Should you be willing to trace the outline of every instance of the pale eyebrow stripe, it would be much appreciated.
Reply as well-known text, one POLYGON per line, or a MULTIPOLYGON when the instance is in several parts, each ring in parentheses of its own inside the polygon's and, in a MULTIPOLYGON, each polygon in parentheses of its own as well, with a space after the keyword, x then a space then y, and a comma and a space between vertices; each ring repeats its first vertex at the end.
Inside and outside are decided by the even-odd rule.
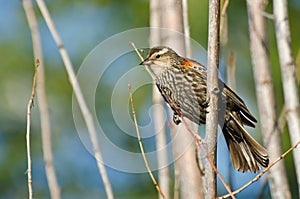
POLYGON ((160 55, 165 53, 168 52, 168 48, 164 48, 157 53, 160 54, 160 55))

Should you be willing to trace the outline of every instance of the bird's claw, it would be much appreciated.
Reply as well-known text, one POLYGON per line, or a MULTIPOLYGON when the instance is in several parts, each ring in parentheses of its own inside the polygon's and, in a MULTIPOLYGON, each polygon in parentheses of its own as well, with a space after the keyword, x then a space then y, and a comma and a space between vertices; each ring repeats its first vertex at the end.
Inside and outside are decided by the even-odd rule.
POLYGON ((177 125, 178 125, 182 122, 180 117, 179 116, 176 112, 174 112, 173 117, 173 122, 177 125))

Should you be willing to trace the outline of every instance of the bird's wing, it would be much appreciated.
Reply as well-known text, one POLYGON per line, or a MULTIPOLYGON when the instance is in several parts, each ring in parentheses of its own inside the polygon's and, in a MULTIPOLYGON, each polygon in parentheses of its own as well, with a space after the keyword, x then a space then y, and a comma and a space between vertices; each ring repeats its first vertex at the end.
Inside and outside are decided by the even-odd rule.
POLYGON ((256 118, 251 114, 243 100, 233 91, 225 84, 224 83, 224 88, 223 93, 227 96, 225 97, 230 99, 230 103, 232 101, 237 109, 242 113, 241 118, 242 122, 247 125, 250 126, 254 127, 255 125, 251 122, 257 122, 256 118), (245 117, 246 115, 246 119, 245 117))
MULTIPOLYGON (((243 123, 244 124, 252 127, 256 126, 252 123, 255 122, 257 122, 256 118, 251 114, 243 100, 232 90, 221 80, 219 78, 219 86, 220 88, 223 87, 223 94, 225 94, 225 97, 230 99, 230 102, 233 102, 233 104, 239 112, 240 111, 243 115, 240 116, 243 123)), ((187 69, 193 69, 197 71, 202 75, 203 75, 202 78, 207 78, 207 71, 206 67, 199 63, 195 61, 190 59, 186 59, 186 61, 182 62, 182 65, 187 69)), ((229 101, 227 100, 226 100, 227 102, 229 101)))

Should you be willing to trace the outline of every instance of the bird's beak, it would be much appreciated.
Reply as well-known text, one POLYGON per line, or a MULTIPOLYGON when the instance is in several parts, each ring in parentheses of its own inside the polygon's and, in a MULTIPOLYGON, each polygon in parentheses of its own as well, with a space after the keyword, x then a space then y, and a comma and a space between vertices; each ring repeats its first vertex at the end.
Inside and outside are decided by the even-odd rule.
POLYGON ((151 65, 152 63, 152 61, 146 59, 139 64, 141 65, 151 65))

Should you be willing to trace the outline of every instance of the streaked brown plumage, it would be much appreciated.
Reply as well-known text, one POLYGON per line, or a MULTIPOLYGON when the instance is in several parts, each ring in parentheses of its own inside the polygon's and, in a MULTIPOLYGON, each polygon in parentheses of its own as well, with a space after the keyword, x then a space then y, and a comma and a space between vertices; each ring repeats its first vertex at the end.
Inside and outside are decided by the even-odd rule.
MULTIPOLYGON (((207 72, 204 66, 197 62, 180 56, 170 48, 161 46, 150 49, 148 56, 141 64, 149 66, 151 75, 155 80, 158 88, 166 102, 167 102, 174 111, 173 120, 178 125, 181 121, 179 115, 185 117, 198 124, 205 124, 208 104, 206 96, 206 91, 207 87, 206 82, 207 72)), ((230 152, 233 167, 239 171, 244 172, 248 170, 256 173, 259 169, 259 165, 267 168, 269 161, 267 151, 248 134, 243 125, 255 127, 256 119, 249 111, 243 100, 219 79, 219 87, 221 91, 219 98, 219 117, 218 122, 221 127, 230 152)))

